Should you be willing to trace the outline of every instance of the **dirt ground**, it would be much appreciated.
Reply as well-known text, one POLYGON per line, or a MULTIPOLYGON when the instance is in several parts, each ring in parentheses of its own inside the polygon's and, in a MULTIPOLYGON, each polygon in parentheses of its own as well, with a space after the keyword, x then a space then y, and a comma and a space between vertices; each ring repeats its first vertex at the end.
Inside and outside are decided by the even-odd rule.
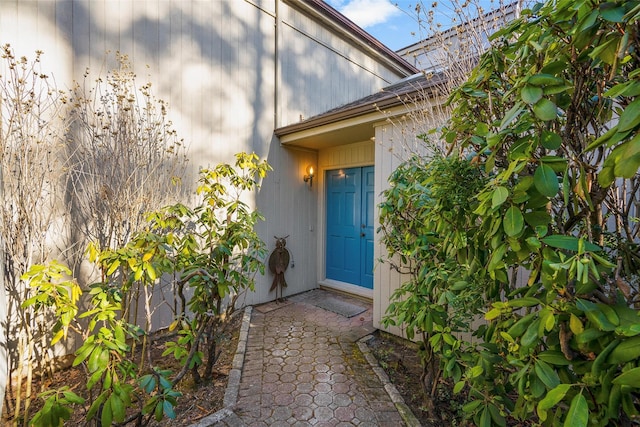
MULTIPOLYGON (((176 419, 164 419, 158 423, 152 420, 148 426, 187 426, 221 409, 228 378, 237 346, 242 319, 242 310, 231 318, 227 332, 218 343, 221 352, 214 368, 214 375, 211 381, 196 385, 188 378, 179 383, 176 389, 184 394, 178 399, 178 403, 175 409, 177 415, 176 419)), ((65 426, 79 426, 90 425, 85 420, 86 412, 91 404, 86 393, 86 376, 84 371, 80 366, 56 372, 52 378, 34 381, 32 388, 36 396, 41 390, 49 390, 67 385, 72 391, 88 399, 85 408, 76 408, 70 420, 66 422, 65 426)), ((155 336, 153 342, 152 354, 160 367, 176 372, 181 368, 171 355, 161 357, 166 342, 175 340, 175 334, 162 333, 155 336)), ((5 426, 22 425, 22 420, 16 420, 13 414, 15 406, 15 393, 7 393, 0 425, 5 426)), ((42 400, 33 396, 30 411, 30 419, 42 406, 42 400)), ((133 422, 127 426, 134 426, 133 422)))
POLYGON ((458 422, 461 414, 457 412, 461 406, 452 395, 450 385, 444 384, 435 403, 436 419, 430 418, 424 406, 424 393, 420 381, 422 369, 416 345, 409 341, 378 330, 367 343, 370 349, 377 359, 379 364, 385 371, 396 388, 421 424, 426 427, 435 426, 462 426, 467 424, 458 422))

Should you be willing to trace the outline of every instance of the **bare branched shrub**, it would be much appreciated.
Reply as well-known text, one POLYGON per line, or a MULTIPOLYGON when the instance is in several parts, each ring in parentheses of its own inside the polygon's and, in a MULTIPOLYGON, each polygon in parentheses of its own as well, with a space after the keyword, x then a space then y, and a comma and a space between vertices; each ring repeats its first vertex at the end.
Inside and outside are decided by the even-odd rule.
POLYGON ((411 144, 402 150, 413 154, 428 155, 433 152, 443 153, 445 149, 438 132, 433 132, 445 124, 451 114, 446 102, 450 94, 467 79, 470 72, 477 64, 479 56, 490 46, 488 37, 520 14, 524 0, 506 3, 502 0, 491 1, 491 10, 485 10, 479 0, 453 0, 446 3, 428 2, 419 0, 412 11, 406 11, 419 25, 421 41, 400 50, 400 55, 420 69, 425 80, 419 81, 413 85, 413 92, 409 95, 404 95, 401 99, 406 106, 407 113, 400 117, 390 117, 389 120, 395 128, 401 130, 402 137, 396 142, 415 141, 419 135, 427 144, 411 144))
POLYGON ((177 201, 187 192, 182 185, 187 163, 184 141, 179 139, 167 114, 167 106, 165 102, 156 98, 151 91, 151 82, 140 87, 136 85, 135 76, 125 55, 116 54, 118 68, 110 71, 103 77, 99 77, 91 87, 87 82, 89 72, 85 74, 84 85, 76 85, 73 91, 72 101, 74 105, 72 113, 73 125, 68 144, 70 161, 68 193, 74 230, 78 233, 75 237, 80 242, 92 241, 104 248, 122 247, 142 225, 145 213, 177 201))
MULTIPOLYGON (((183 141, 178 138, 167 116, 167 105, 153 96, 150 83, 138 88, 126 57, 117 54, 118 68, 91 83, 75 84, 69 95, 57 89, 53 79, 40 70, 40 51, 33 60, 18 56, 8 45, 3 47, 0 69, 0 191, 3 201, 0 207, 0 234, 4 284, 7 295, 7 323, 2 325, 7 334, 0 344, 0 350, 10 353, 1 359, 12 375, 7 388, 14 393, 7 400, 15 420, 28 420, 33 375, 51 372, 54 350, 46 337, 59 321, 54 310, 40 310, 35 314, 38 304, 24 305, 34 295, 21 277, 33 266, 60 257, 77 268, 81 264, 88 241, 94 242, 103 248, 123 246, 142 226, 145 214, 162 206, 180 201, 188 190, 181 186, 187 163, 183 141)), ((136 300, 135 290, 125 296, 130 301, 136 300)))
MULTIPOLYGON (((8 367, 16 381, 15 411, 19 411, 21 406, 21 394, 25 392, 26 399, 24 403, 27 413, 29 404, 31 377, 34 367, 43 369, 49 357, 47 346, 42 346, 43 332, 47 325, 43 318, 35 318, 33 310, 21 308, 21 302, 27 299, 29 292, 20 277, 32 264, 41 262, 48 257, 60 232, 58 220, 61 216, 59 184, 65 169, 63 142, 66 131, 66 104, 65 94, 57 89, 52 79, 40 70, 41 51, 36 53, 35 59, 29 60, 25 57, 17 57, 9 44, 2 48, 0 67, 0 192, 3 200, 0 206, 0 235, 4 284, 7 297, 7 323, 2 326, 7 335, 2 339, 2 348, 10 352, 8 367), (24 384, 27 391, 21 390, 24 384)), ((10 391, 13 384, 9 381, 10 391)))

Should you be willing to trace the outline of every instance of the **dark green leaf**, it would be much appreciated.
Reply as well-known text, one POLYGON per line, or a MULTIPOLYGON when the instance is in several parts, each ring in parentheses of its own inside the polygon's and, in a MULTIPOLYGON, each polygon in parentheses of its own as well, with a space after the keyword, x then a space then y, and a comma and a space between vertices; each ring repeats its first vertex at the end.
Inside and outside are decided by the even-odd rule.
POLYGON ((521 297, 523 298, 518 298, 511 300, 508 301, 509 306, 514 308, 529 307, 536 306, 541 304, 541 301, 539 299, 532 297, 521 297))
POLYGON ((606 332, 593 328, 589 328, 584 330, 585 331, 579 334, 576 334, 576 341, 580 344, 586 344, 596 340, 601 337, 607 334, 606 332))
POLYGON ((111 426, 113 418, 113 414, 111 406, 111 399, 108 399, 105 403, 102 409, 101 416, 101 422, 103 426, 111 426))
POLYGON ((485 406, 482 411, 480 417, 479 427, 491 427, 491 416, 487 406, 485 406))
POLYGON ((636 96, 640 95, 640 81, 633 80, 628 82, 620 83, 615 85, 604 93, 604 96, 609 97, 628 96, 626 97, 636 96))
POLYGON ((640 122, 640 99, 636 99, 627 106, 624 110, 619 119, 618 126, 618 132, 624 132, 632 129, 636 127, 640 122))
MULTIPOLYGON (((573 236, 557 235, 552 235, 543 238, 542 241, 549 246, 555 248, 568 250, 572 251, 577 252, 579 247, 579 238, 573 236)), ((602 250, 599 246, 587 241, 583 241, 584 249, 586 251, 593 252, 602 250)))
POLYGON ((597 58, 607 64, 613 64, 616 59, 618 45, 617 43, 617 39, 613 38, 595 47, 589 54, 590 57, 594 59, 597 58))
POLYGON ((119 422, 123 422, 126 414, 126 408, 123 402, 118 395, 112 394, 109 400, 111 404, 111 407, 114 421, 119 422))
POLYGON ((632 139, 624 143, 619 146, 623 151, 615 163, 614 170, 615 176, 619 177, 630 178, 637 174, 640 167, 640 133, 632 139))
POLYGON ((636 367, 625 372, 615 378, 612 382, 614 384, 631 386, 635 388, 640 388, 640 367, 636 367))
POLYGON ((554 132, 544 130, 546 131, 542 132, 540 140, 544 148, 551 150, 555 150, 560 147, 562 143, 562 139, 559 135, 554 132))
POLYGON ((549 74, 540 73, 529 77, 526 82, 530 85, 537 86, 554 85, 558 85, 563 83, 562 79, 549 74))
POLYGON ((538 354, 539 359, 552 365, 561 366, 566 366, 572 363, 568 360, 567 360, 563 353, 559 351, 548 350, 538 354))
POLYGON ((551 216, 545 211, 532 211, 524 214, 524 218, 527 223, 532 227, 541 226, 547 226, 551 220, 551 216))
POLYGON ((491 415, 491 418, 495 424, 499 427, 506 427, 506 421, 504 417, 500 412, 500 411, 496 405, 490 403, 488 406, 489 411, 491 415))
POLYGON ((106 369, 109 361, 109 350, 103 347, 96 347, 89 358, 88 365, 87 365, 90 372, 94 372, 106 369))
POLYGON ((552 389, 556 387, 560 384, 560 380, 555 370, 548 364, 541 360, 535 362, 534 368, 535 372, 539 379, 544 383, 547 388, 552 389))
POLYGON ((542 97, 543 93, 543 89, 540 87, 529 85, 527 85, 522 88, 521 93, 521 97, 524 102, 528 104, 534 104, 539 101, 542 97))
POLYGON ((614 22, 618 23, 623 22, 623 18, 625 14, 625 10, 624 7, 618 6, 613 2, 608 2, 600 5, 600 16, 607 21, 614 22))
POLYGON ((176 418, 176 414, 173 405, 167 400, 166 399, 163 403, 163 410, 166 415, 171 419, 175 419, 176 418))
POLYGON ((583 19, 578 28, 578 33, 581 33, 590 28, 594 25, 596 21, 599 14, 599 10, 593 10, 587 17, 583 19))
POLYGON ((518 102, 508 111, 507 112, 503 118, 500 125, 500 130, 504 130, 520 113, 522 110, 523 106, 521 102, 518 102))
POLYGON ((567 166, 567 161, 564 157, 558 156, 543 156, 538 160, 543 164, 549 166, 557 173, 565 171, 567 166))
POLYGON ((625 340, 620 343, 612 350, 607 359, 607 363, 614 364, 619 364, 626 363, 633 360, 640 358, 640 336, 636 336, 625 340))
POLYGON ((521 345, 526 348, 531 347, 538 339, 538 327, 540 323, 540 319, 535 319, 530 326, 525 332, 522 336, 521 341, 521 345))

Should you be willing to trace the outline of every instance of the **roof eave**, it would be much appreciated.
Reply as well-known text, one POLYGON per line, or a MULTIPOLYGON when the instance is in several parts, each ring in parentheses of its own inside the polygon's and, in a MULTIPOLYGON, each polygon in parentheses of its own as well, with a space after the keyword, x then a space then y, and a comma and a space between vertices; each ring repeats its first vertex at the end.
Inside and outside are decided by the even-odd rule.
POLYGON ((275 130, 275 134, 279 137, 337 122, 351 119, 378 111, 395 107, 402 104, 402 100, 395 96, 374 103, 356 106, 350 109, 338 111, 334 113, 325 114, 304 121, 279 128, 275 130))
POLYGON ((407 76, 420 72, 417 68, 408 62, 395 52, 386 46, 336 10, 321 0, 284 0, 289 5, 315 18, 320 20, 326 25, 363 49, 377 56, 386 65, 400 74, 407 76))
POLYGON ((412 104, 419 100, 434 96, 434 89, 440 83, 444 76, 437 76, 430 79, 424 84, 417 86, 398 92, 388 92, 388 96, 369 102, 356 104, 349 108, 339 109, 334 112, 328 112, 300 122, 278 128, 274 130, 276 136, 281 137, 314 128, 342 121, 351 119, 375 112, 382 112, 399 106, 412 104))

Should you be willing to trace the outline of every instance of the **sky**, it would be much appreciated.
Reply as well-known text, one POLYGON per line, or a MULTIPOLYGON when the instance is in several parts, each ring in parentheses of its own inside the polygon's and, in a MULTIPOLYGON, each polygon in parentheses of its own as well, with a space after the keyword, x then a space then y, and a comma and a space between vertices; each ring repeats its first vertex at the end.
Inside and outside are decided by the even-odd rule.
MULTIPOLYGON (((416 11, 416 3, 422 7, 420 16, 423 20, 426 16, 425 13, 432 9, 435 19, 445 27, 451 26, 451 18, 453 14, 452 2, 460 2, 458 0, 330 0, 324 0, 330 5, 346 16, 383 43, 395 51, 419 41, 427 35, 427 30, 418 23, 418 15, 416 11)), ((473 4, 479 4, 487 10, 491 7, 492 0, 474 0, 473 4)))

